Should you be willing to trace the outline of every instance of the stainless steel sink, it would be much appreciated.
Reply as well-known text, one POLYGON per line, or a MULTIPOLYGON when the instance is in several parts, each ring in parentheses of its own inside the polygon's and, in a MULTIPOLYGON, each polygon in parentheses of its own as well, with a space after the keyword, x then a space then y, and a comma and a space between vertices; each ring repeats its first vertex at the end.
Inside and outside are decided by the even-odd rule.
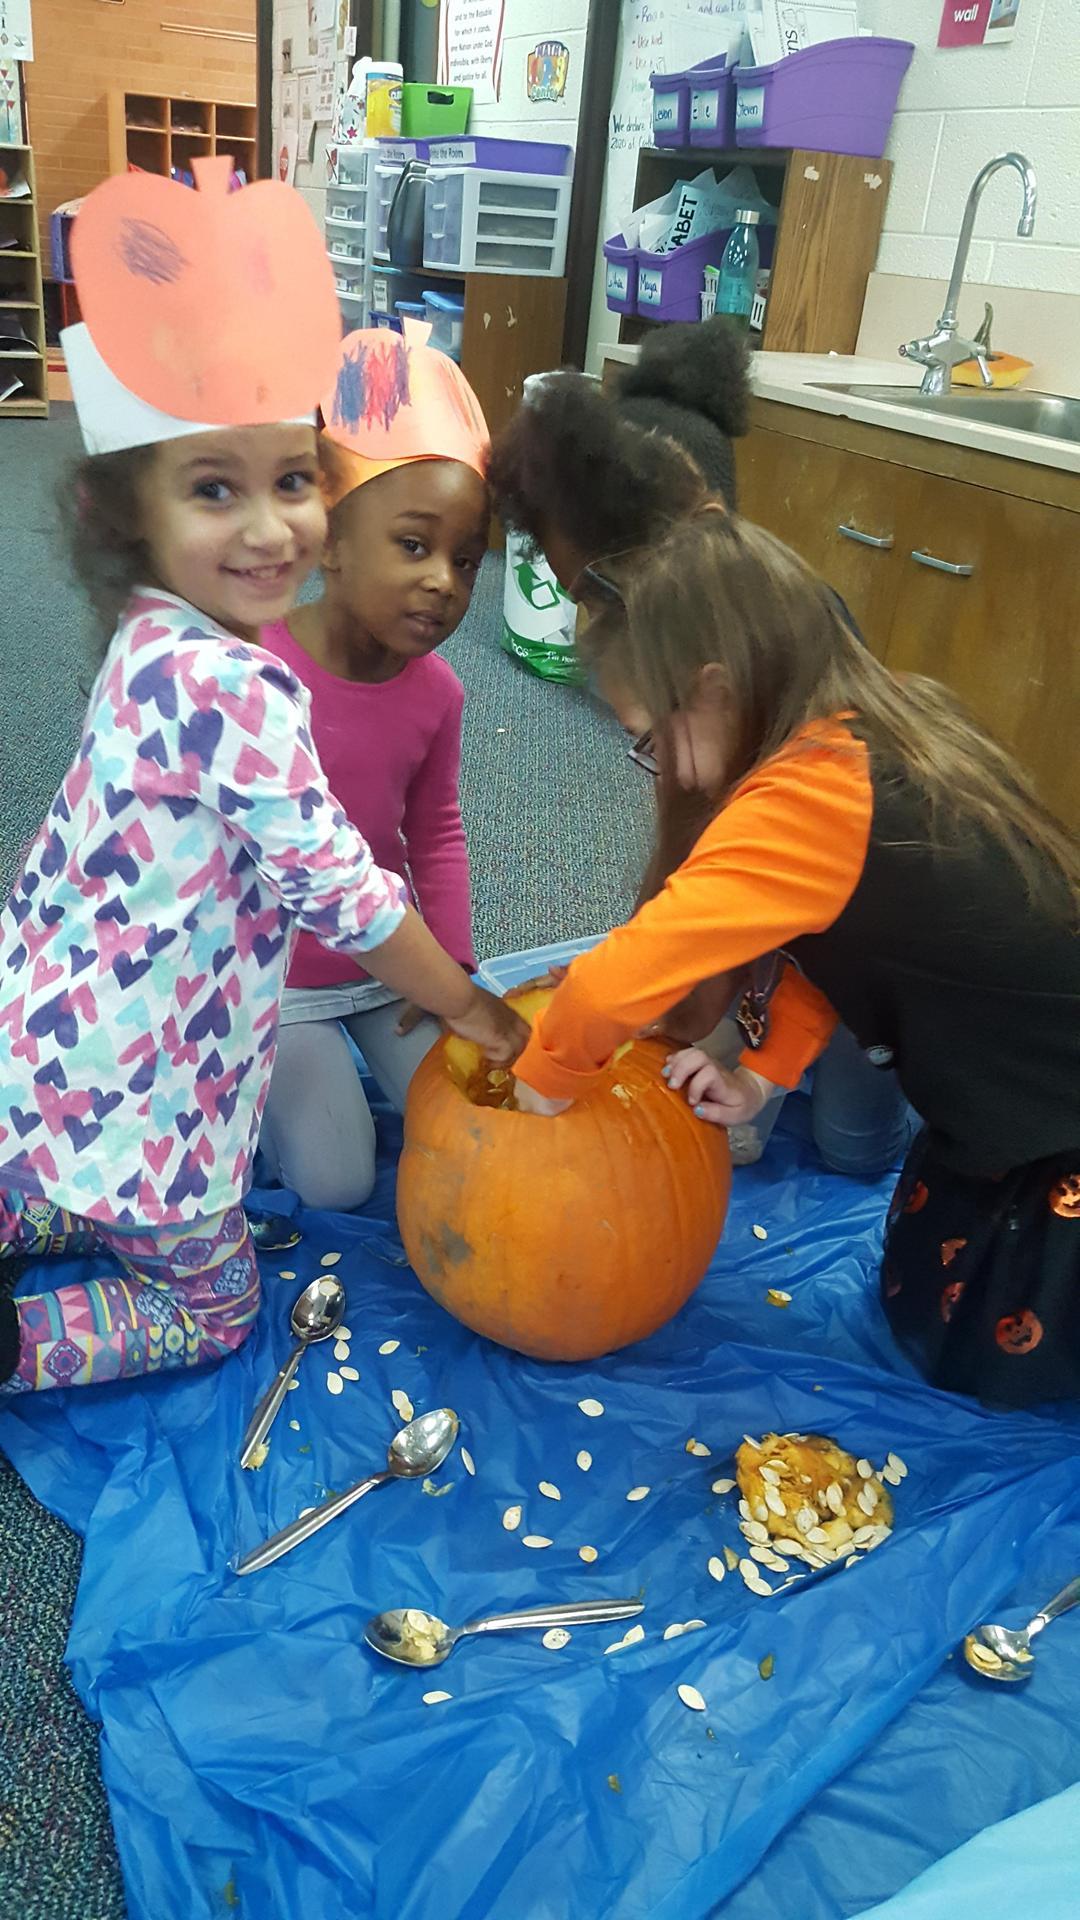
POLYGON ((918 388, 844 383, 816 382, 811 384, 823 390, 906 408, 921 414, 980 421, 1034 435, 1080 443, 1080 399, 1016 390, 956 390, 940 395, 923 394, 918 388))

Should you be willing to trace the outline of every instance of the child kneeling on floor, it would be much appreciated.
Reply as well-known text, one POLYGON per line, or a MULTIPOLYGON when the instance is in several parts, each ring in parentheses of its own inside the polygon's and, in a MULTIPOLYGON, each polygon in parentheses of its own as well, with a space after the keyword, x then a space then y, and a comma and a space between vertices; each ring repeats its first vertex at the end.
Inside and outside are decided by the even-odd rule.
MULTIPOLYGON (((490 513, 484 473, 488 436, 482 411, 461 371, 448 356, 384 330, 366 330, 345 338, 334 390, 324 403, 320 455, 330 525, 322 559, 324 595, 262 630, 261 643, 283 661, 311 693, 312 737, 335 795, 381 865, 404 870, 415 904, 438 941, 464 968, 473 969, 468 857, 458 795, 463 687, 437 650, 464 619, 487 542, 490 513)), ((278 1051, 259 1142, 265 1170, 315 1208, 349 1209, 367 1200, 375 1178, 375 1128, 348 1040, 356 1042, 383 1093, 401 1111, 411 1076, 438 1034, 438 1026, 361 968, 355 958, 302 931, 294 950, 282 1004, 278 1051)))
POLYGON ((477 990, 408 904, 396 873, 381 870, 333 797, 311 739, 308 696, 292 672, 257 643, 261 626, 283 614, 321 551, 327 523, 318 485, 313 409, 338 363, 339 316, 320 234, 292 188, 261 182, 241 212, 227 159, 196 162, 197 215, 191 189, 136 174, 110 179, 84 202, 74 242, 76 283, 86 323, 64 335, 68 369, 88 454, 75 483, 76 560, 113 636, 92 693, 79 750, 0 915, 0 1256, 95 1252, 113 1266, 107 1278, 0 1301, 0 1393, 90 1383, 219 1360, 242 1343, 257 1311, 260 1280, 242 1201, 275 1053, 279 1006, 292 931, 301 927, 338 952, 359 954, 380 981, 508 1058, 525 1029, 513 1013, 477 990), (259 320, 246 331, 240 321, 257 257, 259 320))
POLYGON ((772 998, 768 1036, 729 1073, 692 1050, 673 1056, 669 1072, 704 1122, 732 1125, 751 1120, 778 1086, 793 1086, 842 1018, 870 1057, 894 1063, 902 1087, 926 1124, 909 1150, 889 1221, 881 1290, 890 1323, 937 1386, 1016 1406, 1080 1393, 1080 848, 1035 797, 1023 772, 937 684, 892 674, 852 636, 824 585, 774 537, 709 504, 683 517, 652 550, 610 568, 608 612, 587 630, 598 685, 630 728, 653 727, 670 784, 698 803, 700 834, 665 886, 629 923, 575 963, 538 1022, 517 1067, 519 1105, 553 1114, 596 1077, 625 1038, 658 1020, 701 979, 779 948, 793 956, 772 998))

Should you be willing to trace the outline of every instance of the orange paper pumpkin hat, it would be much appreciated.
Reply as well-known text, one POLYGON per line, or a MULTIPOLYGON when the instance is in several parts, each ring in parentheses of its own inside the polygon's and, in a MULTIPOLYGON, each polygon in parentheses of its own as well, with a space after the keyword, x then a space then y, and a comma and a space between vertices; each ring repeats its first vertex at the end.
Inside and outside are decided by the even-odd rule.
POLYGON ((324 435, 339 449, 341 474, 325 489, 327 504, 332 507, 358 487, 388 471, 412 461, 442 459, 461 461, 485 478, 485 457, 489 442, 488 426, 475 395, 453 359, 428 346, 410 346, 400 335, 385 329, 356 330, 340 342, 336 380, 321 404, 324 435))
POLYGON ((318 228, 298 192, 269 180, 230 192, 232 161, 223 156, 193 161, 196 190, 155 175, 135 173, 110 177, 87 197, 73 226, 71 260, 86 334, 75 342, 71 382, 84 436, 91 452, 143 444, 216 427, 267 424, 311 415, 338 356, 340 322, 331 269, 318 228), (125 412, 117 393, 135 403, 125 412))

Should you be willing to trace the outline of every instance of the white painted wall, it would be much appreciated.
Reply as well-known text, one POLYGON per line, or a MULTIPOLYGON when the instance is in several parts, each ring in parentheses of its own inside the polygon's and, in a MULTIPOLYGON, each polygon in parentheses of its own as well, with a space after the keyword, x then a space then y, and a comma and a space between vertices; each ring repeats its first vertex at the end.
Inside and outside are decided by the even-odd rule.
MULTIPOLYGON (((273 127, 278 128, 283 42, 292 39, 293 72, 315 65, 308 51, 307 0, 273 0, 273 127)), ((298 159, 294 182, 311 208, 321 228, 325 217, 325 187, 326 175, 325 152, 329 130, 320 126, 316 131, 313 160, 309 162, 302 153, 298 159)))
POLYGON ((545 140, 575 146, 590 0, 506 0, 500 100, 493 105, 473 107, 469 132, 518 139, 545 140), (532 104, 528 99, 526 81, 528 54, 539 42, 556 39, 567 47, 570 57, 566 90, 561 102, 532 104))
POLYGON ((1015 236, 1021 201, 1020 179, 1010 169, 995 177, 983 195, 969 260, 969 279, 991 285, 1080 294, 1080 0, 1022 0, 1015 39, 1000 48, 937 49, 941 0, 869 0, 860 0, 860 22, 878 32, 914 40, 917 50, 903 86, 887 152, 895 167, 877 265, 879 273, 947 279, 969 185, 986 159, 1011 148, 1026 154, 1038 174, 1039 200, 1034 235, 1026 241, 1015 236))

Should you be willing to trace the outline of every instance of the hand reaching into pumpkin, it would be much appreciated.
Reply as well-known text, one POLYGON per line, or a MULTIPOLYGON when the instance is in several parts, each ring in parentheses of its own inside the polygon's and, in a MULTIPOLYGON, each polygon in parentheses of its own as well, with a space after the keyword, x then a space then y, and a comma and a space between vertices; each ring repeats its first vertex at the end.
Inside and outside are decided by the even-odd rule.
POLYGON ((523 1050, 529 1039, 530 1027, 510 1003, 478 987, 473 987, 473 1000, 461 1015, 446 1019, 446 1023, 454 1033, 480 1047, 485 1058, 496 1065, 511 1065, 523 1050))
POLYGON ((729 1127, 746 1124, 756 1117, 776 1089, 766 1078, 743 1066, 730 1071, 719 1066, 699 1049, 691 1048, 672 1054, 662 1071, 672 1090, 683 1090, 697 1117, 708 1122, 729 1127))
POLYGON ((569 1109, 575 1103, 568 1099, 554 1099, 543 1096, 517 1077, 515 1084, 515 1097, 518 1110, 540 1117, 555 1117, 569 1109))

